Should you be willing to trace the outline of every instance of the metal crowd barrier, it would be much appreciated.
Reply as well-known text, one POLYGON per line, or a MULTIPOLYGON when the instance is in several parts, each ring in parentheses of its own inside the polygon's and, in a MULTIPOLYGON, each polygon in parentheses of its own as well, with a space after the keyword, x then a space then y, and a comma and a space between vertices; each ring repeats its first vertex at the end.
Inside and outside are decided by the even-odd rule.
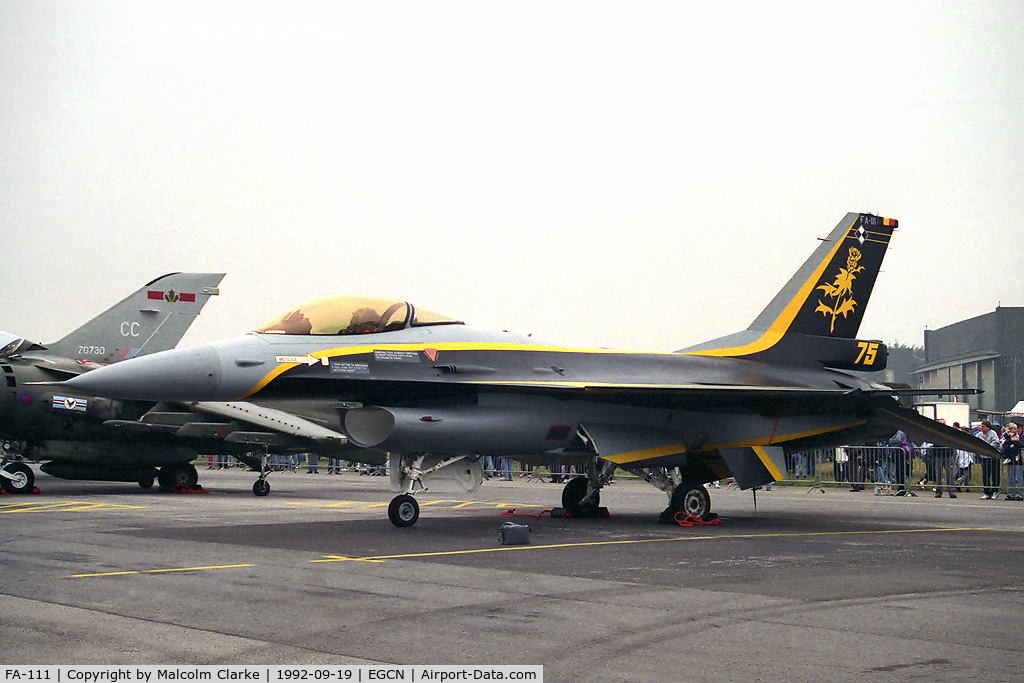
MULTIPOLYGON (((1022 467, 1013 468, 1001 460, 943 447, 914 447, 909 449, 893 446, 861 446, 857 445, 814 450, 789 454, 786 475, 778 484, 807 487, 809 492, 823 492, 827 488, 848 488, 852 490, 869 490, 878 495, 935 495, 940 485, 944 494, 953 493, 991 494, 1004 497, 1024 488, 1024 480, 1018 490, 1010 475, 1024 477, 1022 467)), ((484 459, 484 474, 487 478, 528 477, 530 481, 548 481, 559 483, 584 473, 584 468, 572 466, 525 466, 518 462, 500 463, 495 459, 484 459)), ((293 470, 306 467, 304 459, 291 456, 271 456, 270 466, 275 469, 293 470)), ((336 461, 333 470, 348 469, 371 475, 386 474, 386 466, 368 466, 336 461)), ((239 464, 229 456, 199 456, 195 466, 206 465, 211 468, 239 464)), ((320 457, 319 468, 332 469, 330 459, 320 457)), ((617 470, 616 476, 631 480, 635 475, 617 470)))
POLYGON ((896 446, 844 446, 791 454, 787 459, 786 478, 780 483, 808 486, 808 492, 824 491, 825 487, 847 487, 851 490, 871 490, 877 495, 935 495, 941 485, 942 494, 972 493, 1006 497, 1016 489, 1009 475, 1021 476, 1019 470, 1012 472, 1010 467, 1001 460, 945 447, 915 447, 908 449, 896 446))

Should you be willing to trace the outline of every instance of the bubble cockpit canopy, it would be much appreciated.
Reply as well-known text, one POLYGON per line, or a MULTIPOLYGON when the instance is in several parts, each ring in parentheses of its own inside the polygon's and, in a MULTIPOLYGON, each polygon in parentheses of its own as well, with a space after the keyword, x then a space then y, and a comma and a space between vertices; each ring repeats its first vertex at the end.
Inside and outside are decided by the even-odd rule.
POLYGON ((463 324, 462 322, 426 309, 415 307, 404 301, 375 297, 355 295, 334 295, 312 299, 290 309, 255 328, 254 332, 267 334, 310 335, 351 335, 388 332, 412 327, 447 324, 463 324))
POLYGON ((7 358, 34 351, 46 351, 47 347, 41 344, 22 337, 6 332, 0 331, 0 358, 7 358))
POLYGON ((25 340, 22 338, 7 332, 0 331, 0 358, 7 357, 16 353, 25 340))

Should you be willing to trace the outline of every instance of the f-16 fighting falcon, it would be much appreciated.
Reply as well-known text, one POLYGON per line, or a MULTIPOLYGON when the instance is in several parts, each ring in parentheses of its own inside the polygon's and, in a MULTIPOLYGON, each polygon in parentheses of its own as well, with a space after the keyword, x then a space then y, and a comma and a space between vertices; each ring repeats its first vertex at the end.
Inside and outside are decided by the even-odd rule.
POLYGON ((599 506, 599 493, 617 467, 636 473, 668 494, 668 515, 683 512, 698 519, 709 516, 712 500, 703 484, 732 476, 744 490, 783 478, 785 454, 806 449, 877 441, 902 428, 910 437, 993 456, 998 454, 979 440, 900 407, 897 396, 916 392, 857 377, 845 370, 882 370, 888 353, 882 341, 855 338, 897 221, 868 214, 848 213, 746 331, 669 354, 553 347, 513 333, 484 330, 400 300, 350 296, 316 298, 278 315, 245 336, 152 355, 103 368, 65 382, 70 387, 116 398, 191 401, 314 399, 338 412, 338 427, 355 446, 388 452, 394 497, 388 515, 395 526, 412 526, 420 515, 414 492, 440 483, 474 491, 481 483, 480 455, 507 456, 538 465, 585 464, 588 474, 569 480, 562 492, 562 506, 574 517, 593 513, 599 506))
POLYGON ((41 470, 59 478, 140 482, 145 487, 151 486, 155 477, 166 487, 180 481, 195 484, 196 471, 190 462, 197 452, 165 439, 160 442, 137 436, 127 439, 101 424, 106 420, 131 414, 133 408, 117 402, 52 386, 54 382, 129 358, 174 348, 212 296, 217 294, 224 273, 174 273, 157 278, 58 341, 43 345, 10 333, 0 332, 0 369, 5 381, 4 393, 0 394, 0 438, 6 439, 0 482, 8 493, 32 491, 35 476, 31 468, 18 459, 23 456, 45 461, 41 470))

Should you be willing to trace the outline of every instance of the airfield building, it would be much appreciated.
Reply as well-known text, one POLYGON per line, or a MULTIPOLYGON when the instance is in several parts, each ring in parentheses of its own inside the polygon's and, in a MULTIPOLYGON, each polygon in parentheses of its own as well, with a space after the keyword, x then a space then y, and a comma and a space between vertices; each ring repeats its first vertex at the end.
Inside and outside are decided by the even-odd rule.
POLYGON ((997 307, 994 311, 935 330, 924 330, 924 363, 913 372, 917 387, 927 389, 980 389, 985 393, 965 397, 972 409, 972 415, 982 418, 993 416, 1000 417, 1011 409, 1024 395, 1024 307, 997 307))

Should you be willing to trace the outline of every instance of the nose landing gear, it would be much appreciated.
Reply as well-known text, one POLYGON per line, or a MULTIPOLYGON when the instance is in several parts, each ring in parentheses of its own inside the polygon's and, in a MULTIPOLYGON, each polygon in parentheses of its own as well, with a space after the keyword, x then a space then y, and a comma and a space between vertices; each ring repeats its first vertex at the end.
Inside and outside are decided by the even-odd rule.
POLYGON ((389 519, 396 527, 408 527, 414 525, 418 519, 419 515, 419 507, 418 503, 414 497, 408 494, 403 494, 393 498, 389 505, 388 510, 389 519))

